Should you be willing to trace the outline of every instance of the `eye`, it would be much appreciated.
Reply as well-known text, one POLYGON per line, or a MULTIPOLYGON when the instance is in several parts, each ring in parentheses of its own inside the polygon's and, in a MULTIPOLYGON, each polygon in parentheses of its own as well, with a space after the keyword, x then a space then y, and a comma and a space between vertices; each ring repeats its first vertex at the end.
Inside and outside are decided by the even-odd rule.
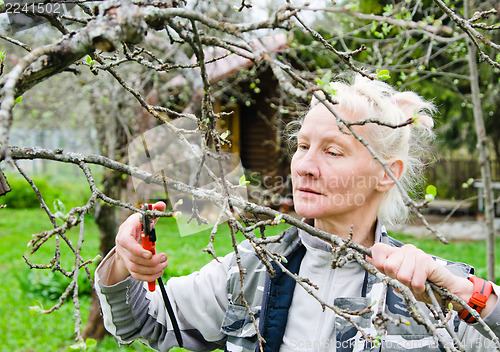
POLYGON ((297 149, 298 150, 300 150, 305 151, 309 149, 309 146, 307 144, 302 143, 298 144, 297 149))
POLYGON ((327 150, 326 152, 329 156, 336 157, 341 155, 338 151, 332 150, 327 150))

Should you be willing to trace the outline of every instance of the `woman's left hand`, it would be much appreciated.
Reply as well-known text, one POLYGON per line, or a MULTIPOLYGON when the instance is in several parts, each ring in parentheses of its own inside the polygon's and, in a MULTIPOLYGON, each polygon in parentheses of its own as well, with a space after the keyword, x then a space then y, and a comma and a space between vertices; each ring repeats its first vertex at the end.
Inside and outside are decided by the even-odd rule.
MULTIPOLYGON (((408 287, 417 299, 424 302, 430 303, 430 300, 425 290, 425 283, 428 280, 439 286, 446 288, 453 292, 457 280, 462 279, 452 274, 445 266, 437 263, 430 255, 410 244, 403 245, 402 247, 392 247, 386 244, 378 243, 372 247, 372 257, 365 258, 371 263, 380 271, 391 278, 396 279, 408 287)), ((460 283, 467 286, 468 279, 460 283)))

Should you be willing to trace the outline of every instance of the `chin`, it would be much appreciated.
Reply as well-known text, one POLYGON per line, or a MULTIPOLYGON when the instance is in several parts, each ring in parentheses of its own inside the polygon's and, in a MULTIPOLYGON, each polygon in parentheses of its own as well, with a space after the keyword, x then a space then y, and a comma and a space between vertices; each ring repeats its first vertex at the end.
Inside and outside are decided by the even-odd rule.
POLYGON ((312 219, 316 218, 321 217, 322 212, 321 209, 318 209, 318 206, 313 205, 299 204, 294 204, 294 209, 297 214, 302 217, 308 219, 312 219))

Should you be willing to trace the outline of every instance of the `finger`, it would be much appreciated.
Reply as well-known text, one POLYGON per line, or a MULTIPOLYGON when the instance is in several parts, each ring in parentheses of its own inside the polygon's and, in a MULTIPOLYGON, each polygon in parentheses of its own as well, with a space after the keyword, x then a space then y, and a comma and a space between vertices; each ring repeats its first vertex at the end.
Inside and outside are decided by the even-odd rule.
POLYGON ((144 265, 132 262, 132 261, 128 263, 130 272, 142 275, 156 275, 161 274, 166 267, 167 267, 168 263, 166 260, 162 261, 156 260, 156 264, 154 265, 144 265))
POLYGON ((424 295, 425 291, 425 286, 428 279, 433 271, 434 271, 435 263, 431 256, 420 250, 419 251, 419 256, 416 258, 419 264, 420 270, 415 270, 412 280, 411 284, 416 294, 420 295, 424 295))
POLYGON ((131 276, 135 279, 141 281, 151 282, 156 281, 157 278, 161 277, 163 273, 164 267, 162 269, 154 270, 156 268, 150 268, 150 270, 144 269, 148 267, 137 266, 137 267, 132 264, 130 269, 129 271, 131 276))
MULTIPOLYGON (((153 205, 153 210, 155 210, 161 212, 165 212, 166 206, 165 202, 159 201, 153 205)), ((159 219, 160 218, 156 218, 151 222, 153 222, 153 226, 155 226, 159 219)))
POLYGON ((123 232, 118 234, 116 238, 116 244, 117 250, 123 249, 130 253, 129 257, 131 255, 136 257, 140 257, 146 259, 151 259, 152 255, 150 251, 143 248, 141 244, 139 244, 138 239, 131 233, 127 233, 123 232))
POLYGON ((166 208, 166 204, 162 201, 160 201, 156 202, 153 206, 153 209, 161 212, 164 212, 166 208))
POLYGON ((405 258, 403 251, 399 250, 397 250, 388 256, 383 264, 383 272, 388 276, 394 279, 397 279, 400 268, 405 258))
POLYGON ((402 283, 411 288, 413 288, 413 281, 412 281, 414 277, 415 271, 421 271, 416 268, 417 263, 416 260, 417 254, 417 250, 415 246, 411 245, 406 245, 401 248, 401 255, 402 259, 398 269, 396 277, 398 281, 402 282, 402 283))
POLYGON ((120 258, 127 269, 134 279, 144 281, 154 281, 163 274, 163 270, 167 267, 168 263, 166 254, 162 253, 154 255, 151 260, 147 261, 141 258, 136 258, 136 257, 127 255, 126 250, 120 258), (136 259, 139 263, 135 262, 136 259))
POLYGON ((132 235, 136 240, 137 242, 140 238, 141 231, 142 229, 141 218, 141 214, 137 213, 135 213, 130 216, 123 222, 119 228, 117 235, 117 237, 128 236, 132 235))
POLYGON ((119 255, 126 258, 130 262, 142 266, 153 267, 163 263, 167 261, 167 255, 164 253, 158 253, 153 255, 150 251, 142 248, 143 247, 136 242, 133 247, 125 246, 117 246, 116 250, 119 255))
POLYGON ((151 252, 143 248, 139 241, 141 237, 142 228, 141 219, 141 214, 137 213, 128 217, 123 223, 120 227, 117 235, 115 240, 117 248, 123 248, 127 250, 132 255, 146 259, 150 259, 152 256, 151 252))
POLYGON ((378 270, 383 272, 384 264, 388 256, 392 254, 397 249, 386 244, 380 243, 378 243, 373 246, 371 250, 372 254, 372 257, 367 256, 366 259, 375 266, 378 270))

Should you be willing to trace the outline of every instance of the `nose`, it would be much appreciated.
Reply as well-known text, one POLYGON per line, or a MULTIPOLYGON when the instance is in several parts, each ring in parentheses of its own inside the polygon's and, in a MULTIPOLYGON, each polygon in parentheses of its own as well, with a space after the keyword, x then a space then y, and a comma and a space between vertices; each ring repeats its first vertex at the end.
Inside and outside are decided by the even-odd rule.
POLYGON ((301 153, 301 155, 294 155, 292 162, 292 172, 294 168, 297 174, 304 177, 309 177, 317 180, 320 176, 320 170, 317 158, 313 150, 309 149, 306 153, 301 153))

